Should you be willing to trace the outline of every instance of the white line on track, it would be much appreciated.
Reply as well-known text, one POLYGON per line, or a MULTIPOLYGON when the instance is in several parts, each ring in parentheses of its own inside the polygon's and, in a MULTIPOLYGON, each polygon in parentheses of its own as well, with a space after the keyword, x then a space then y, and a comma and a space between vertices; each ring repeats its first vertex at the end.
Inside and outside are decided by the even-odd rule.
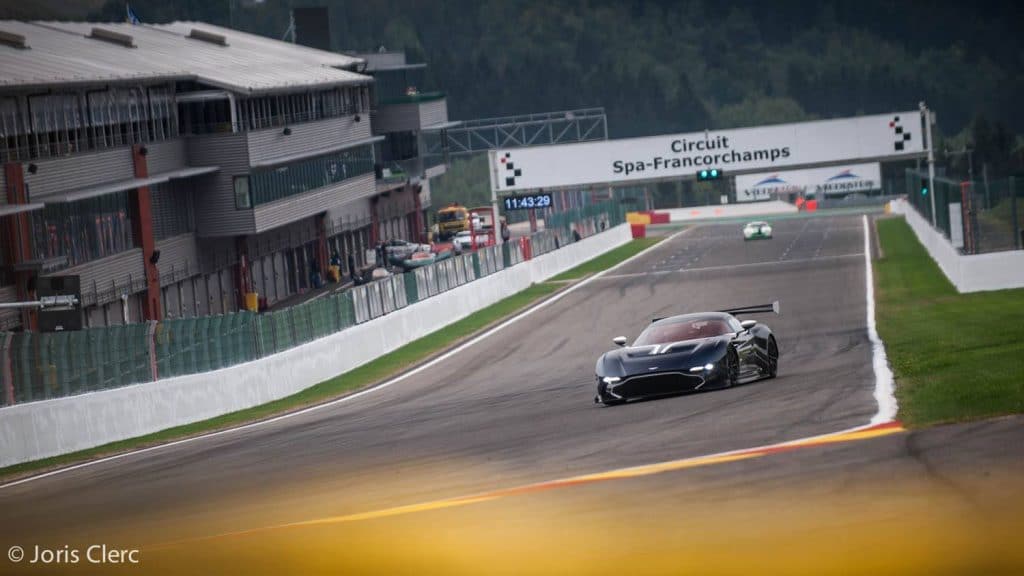
POLYGON ((81 469, 129 457, 224 435, 262 426, 341 404, 386 388, 432 367, 444 361, 526 317, 550 305, 589 283, 646 255, 653 250, 666 245, 677 237, 696 228, 690 227, 676 232, 661 242, 650 247, 611 267, 588 278, 502 322, 498 325, 431 360, 380 384, 343 397, 307 408, 268 419, 171 442, 89 461, 28 477, 0 485, 0 489, 7 488, 81 469))
POLYGON ((804 224, 799 231, 792 241, 785 250, 783 254, 779 259, 780 261, 785 260, 789 253, 793 248, 804 232, 810 223, 812 219, 807 219, 804 224))
POLYGON ((871 258, 869 221, 867 215, 863 215, 865 273, 866 279, 867 325, 868 336, 872 346, 872 361, 875 380, 874 397, 878 405, 878 410, 871 420, 870 424, 879 424, 889 422, 895 419, 898 407, 894 392, 894 382, 893 375, 888 362, 884 344, 878 334, 875 319, 875 304, 871 258))
POLYGON ((681 273, 704 272, 722 270, 729 270, 758 267, 776 267, 797 264, 805 264, 811 262, 826 262, 830 260, 835 260, 849 258, 862 258, 863 252, 854 253, 831 256, 780 261, 776 260, 749 263, 692 268, 683 268, 675 270, 656 270, 648 272, 618 274, 601 276, 603 280, 647 276, 681 274, 681 273))
POLYGON ((815 251, 813 257, 816 258, 820 255, 820 253, 828 238, 829 234, 832 229, 834 218, 829 217, 827 221, 827 225, 815 251))

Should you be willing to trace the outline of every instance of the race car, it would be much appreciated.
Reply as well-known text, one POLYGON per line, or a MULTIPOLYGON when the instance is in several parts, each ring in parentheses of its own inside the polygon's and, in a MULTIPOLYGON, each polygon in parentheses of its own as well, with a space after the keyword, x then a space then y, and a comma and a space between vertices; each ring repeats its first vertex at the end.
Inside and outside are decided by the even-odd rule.
POLYGON ((778 372, 778 346, 774 335, 768 326, 753 320, 740 320, 737 316, 770 312, 779 313, 778 301, 770 304, 712 312, 692 313, 653 320, 630 346, 623 335, 612 339, 619 348, 605 353, 597 360, 595 371, 597 394, 594 401, 606 405, 620 404, 630 400, 677 394, 687 392, 729 387, 766 378, 774 378, 778 372))
POLYGON ((762 221, 755 221, 747 224, 743 230, 744 240, 761 239, 772 239, 772 228, 769 223, 762 221))

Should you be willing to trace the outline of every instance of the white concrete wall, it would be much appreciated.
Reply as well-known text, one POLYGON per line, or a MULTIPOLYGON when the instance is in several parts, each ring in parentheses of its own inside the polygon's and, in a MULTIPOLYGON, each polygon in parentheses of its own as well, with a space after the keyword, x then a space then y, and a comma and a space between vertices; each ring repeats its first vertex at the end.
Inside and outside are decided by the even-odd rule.
POLYGON ((669 212, 671 222, 680 222, 705 219, 739 217, 798 213, 798 207, 780 200, 771 201, 722 205, 715 205, 681 208, 656 210, 656 212, 669 212))
POLYGON ((226 414, 279 399, 353 369, 526 288, 630 241, 629 225, 621 225, 610 230, 427 299, 390 314, 272 356, 215 371, 50 400, 28 403, 0 409, 0 467, 80 450, 226 414))
POLYGON ((893 212, 905 215, 906 220, 925 249, 960 293, 1017 288, 1024 287, 1024 251, 1020 250, 973 255, 963 255, 939 232, 932 228, 929 222, 904 200, 900 199, 890 203, 893 212))

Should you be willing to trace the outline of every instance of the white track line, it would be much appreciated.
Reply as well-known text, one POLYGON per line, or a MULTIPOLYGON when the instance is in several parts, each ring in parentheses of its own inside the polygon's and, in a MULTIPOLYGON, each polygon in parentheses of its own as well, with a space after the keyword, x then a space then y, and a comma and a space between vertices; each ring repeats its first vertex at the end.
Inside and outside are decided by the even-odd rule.
POLYGON ((783 254, 779 259, 779 261, 783 261, 789 253, 794 247, 797 242, 811 222, 811 218, 808 218, 797 234, 792 241, 785 250, 783 254))
POLYGON ((550 305, 591 282, 641 257, 658 248, 666 245, 677 237, 695 228, 686 228, 673 234, 664 240, 605 270, 585 279, 548 299, 535 305, 449 351, 394 378, 367 389, 327 402, 307 408, 268 419, 146 448, 131 451, 58 469, 0 485, 0 489, 7 488, 84 468, 154 451, 266 425, 337 405, 386 388, 432 367, 459 353, 520 320, 550 305))
POLYGON ((898 405, 894 393, 894 378, 888 362, 884 344, 878 335, 875 319, 875 305, 873 281, 873 271, 871 263, 870 231, 868 217, 864 214, 863 219, 865 271, 866 281, 867 321, 868 336, 872 346, 872 360, 875 382, 874 397, 878 405, 878 412, 871 418, 870 424, 879 424, 893 421, 897 414, 898 405))
POLYGON ((811 262, 823 262, 848 258, 861 258, 864 253, 851 253, 839 255, 791 260, 775 260, 749 263, 692 268, 683 268, 675 270, 657 270, 639 273, 630 273, 602 276, 604 280, 646 276, 680 274, 685 273, 740 269, 756 267, 775 267, 796 264, 805 264, 811 262))

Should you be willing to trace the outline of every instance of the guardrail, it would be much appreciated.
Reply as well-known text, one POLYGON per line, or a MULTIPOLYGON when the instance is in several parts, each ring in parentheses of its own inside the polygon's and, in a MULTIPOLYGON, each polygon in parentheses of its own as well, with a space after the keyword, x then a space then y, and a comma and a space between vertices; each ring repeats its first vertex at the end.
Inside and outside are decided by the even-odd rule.
POLYGON ((623 222, 624 213, 616 204, 606 204, 603 212, 592 208, 562 215, 547 229, 501 245, 483 248, 342 292, 324 296, 285 309, 258 314, 246 311, 205 317, 172 319, 157 322, 96 328, 60 333, 0 332, 0 406, 43 400, 220 369, 272 355, 372 320, 565 246, 572 241, 571 229, 585 237, 623 222))

